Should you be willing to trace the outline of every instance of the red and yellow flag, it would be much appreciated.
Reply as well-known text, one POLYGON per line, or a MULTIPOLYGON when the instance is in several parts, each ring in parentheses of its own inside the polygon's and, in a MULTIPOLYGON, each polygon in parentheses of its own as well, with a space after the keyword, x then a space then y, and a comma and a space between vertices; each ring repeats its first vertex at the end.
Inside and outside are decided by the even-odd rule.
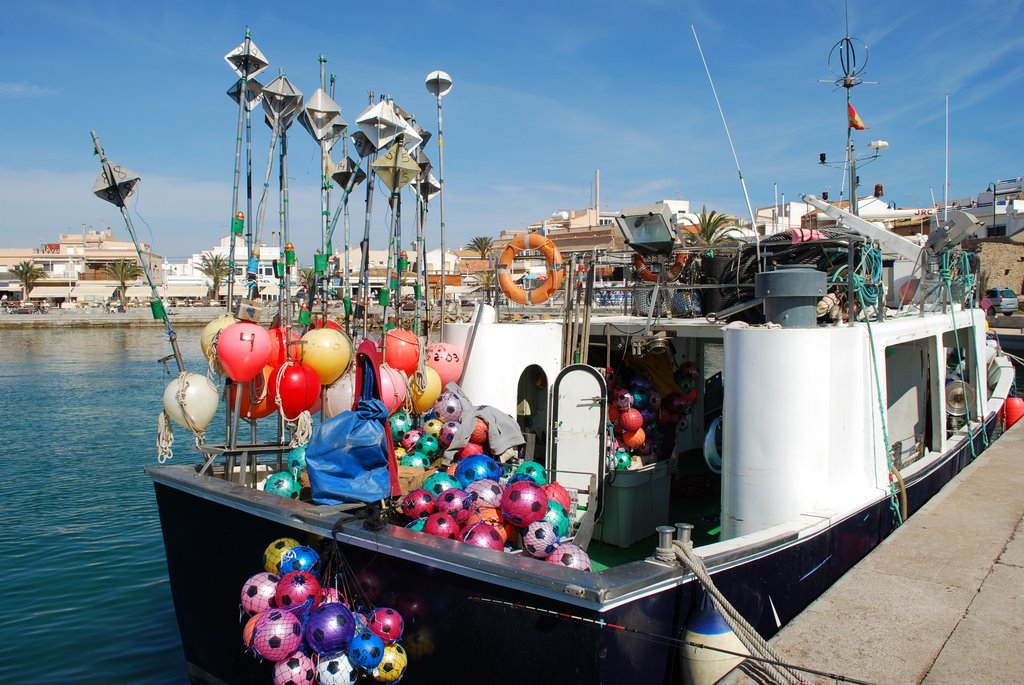
POLYGON ((857 130, 864 130, 867 128, 857 113, 852 105, 848 103, 848 127, 857 130))

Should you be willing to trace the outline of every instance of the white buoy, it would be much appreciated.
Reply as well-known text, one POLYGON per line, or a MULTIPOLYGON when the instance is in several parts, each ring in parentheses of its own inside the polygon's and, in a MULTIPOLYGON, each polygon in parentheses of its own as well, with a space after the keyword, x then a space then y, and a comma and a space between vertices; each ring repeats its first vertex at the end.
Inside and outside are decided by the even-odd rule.
POLYGON ((710 685, 718 681, 743 661, 743 657, 736 656, 718 651, 722 649, 745 654, 750 654, 722 616, 715 608, 706 594, 701 600, 698 609, 689 616, 683 636, 684 641, 708 646, 705 648, 684 644, 681 650, 681 665, 684 682, 690 685, 710 685))
POLYGON ((203 431, 211 421, 219 405, 219 395, 217 387, 204 375, 187 372, 172 380, 166 387, 163 397, 163 408, 168 417, 176 423, 192 430, 203 431))

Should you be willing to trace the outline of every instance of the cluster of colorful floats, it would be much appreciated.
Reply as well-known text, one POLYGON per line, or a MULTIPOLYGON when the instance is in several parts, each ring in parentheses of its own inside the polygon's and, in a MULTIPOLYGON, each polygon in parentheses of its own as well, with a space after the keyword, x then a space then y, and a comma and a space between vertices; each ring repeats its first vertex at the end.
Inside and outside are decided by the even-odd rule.
POLYGON ((335 573, 330 561, 323 563, 315 550, 289 537, 270 542, 263 555, 264 569, 246 580, 240 593, 242 613, 247 617, 242 633, 243 645, 257 657, 274 662, 272 679, 275 685, 342 685, 355 683, 362 672, 380 682, 396 682, 402 678, 408 664, 408 656, 401 643, 405 627, 402 615, 394 608, 369 606, 364 594, 356 593, 350 599, 348 589, 330 584, 335 573))

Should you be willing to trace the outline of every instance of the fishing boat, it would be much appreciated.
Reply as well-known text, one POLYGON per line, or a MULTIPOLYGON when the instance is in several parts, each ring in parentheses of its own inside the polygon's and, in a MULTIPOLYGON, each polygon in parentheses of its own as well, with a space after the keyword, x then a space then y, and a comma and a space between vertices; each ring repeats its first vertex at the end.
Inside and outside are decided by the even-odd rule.
MULTIPOLYGON (((311 484, 284 498, 268 485, 300 445, 322 445, 322 427, 377 403, 396 413, 390 401, 406 381, 391 375, 403 354, 416 352, 408 389, 414 405, 425 396, 425 366, 415 327, 405 348, 387 346, 400 329, 383 332, 379 346, 363 329, 351 364, 305 399, 325 407, 312 436, 284 397, 262 420, 249 411, 260 403, 240 367, 264 329, 250 321, 259 301, 241 296, 233 317, 209 328, 224 378, 186 373, 175 347, 180 373, 164 393, 167 413, 197 434, 198 463, 160 463, 145 468, 154 484, 174 602, 189 679, 194 683, 314 682, 312 667, 292 678, 287 663, 253 655, 253 623, 239 610, 239 595, 279 539, 292 539, 334 564, 319 581, 340 591, 353 612, 392 608, 404 617, 404 660, 396 670, 366 669, 378 681, 433 682, 483 678, 503 682, 673 683, 693 680, 702 652, 728 660, 715 679, 742 659, 708 616, 708 595, 719 613, 767 639, 882 541, 996 439, 1013 378, 1011 365, 986 333, 985 312, 977 306, 977 263, 959 244, 979 226, 968 213, 955 212, 920 245, 809 195, 804 199, 834 220, 832 226, 710 247, 683 244, 664 204, 626 208, 617 218, 629 252, 563 258, 552 240, 538 234, 521 236, 499 258, 498 280, 517 317, 481 303, 469 323, 446 323, 436 344, 457 366, 446 385, 468 417, 487 417, 480 443, 490 442, 507 491, 540 468, 568 497, 568 526, 545 560, 508 529, 503 546, 488 548, 407 527, 401 516, 403 498, 432 471, 398 465, 390 420, 385 421, 386 497, 329 501, 311 484), (594 273, 603 268, 626 269, 629 298, 619 311, 602 310, 594 273), (517 256, 543 258, 548 277, 529 289, 511 276, 517 256), (226 408, 226 441, 215 445, 201 439, 220 399, 226 408), (249 327, 245 353, 230 356, 227 330, 249 327), (277 440, 255 440, 259 420, 279 427, 277 440), (528 316, 541 301, 556 308, 553 319, 528 316), (500 449, 493 427, 500 423, 510 449, 500 449)), ((317 329, 315 320, 291 320, 285 307, 275 339, 284 341, 278 370, 261 375, 265 360, 247 361, 280 398, 291 346, 312 348, 297 337, 317 329)), ((398 178, 421 173, 405 161, 403 145, 365 135, 356 142, 380 152, 375 170, 397 196, 398 178)), ((97 190, 122 203, 134 183, 100 153, 105 167, 97 190)), ((248 38, 229 61, 242 67, 237 93, 247 93, 257 54, 248 38)), ((469 430, 460 430, 433 468, 456 467, 469 430)), ((373 126, 409 130, 395 108, 375 110, 373 126)), ((438 102, 452 83, 436 71, 427 80, 438 102)), ((325 139, 338 130, 329 116, 309 116, 325 139)), ((421 422, 436 404, 422 401, 412 421, 421 422)), ((338 326, 348 331, 359 323, 359 307, 338 326)), ((282 611, 280 591, 260 609, 282 611)), ((354 164, 340 182, 348 198, 354 164)), ((320 682, 340 681, 319 670, 320 682)), ((247 102, 240 97, 239 130, 247 102)), ((309 602, 298 610, 310 621, 309 602)))

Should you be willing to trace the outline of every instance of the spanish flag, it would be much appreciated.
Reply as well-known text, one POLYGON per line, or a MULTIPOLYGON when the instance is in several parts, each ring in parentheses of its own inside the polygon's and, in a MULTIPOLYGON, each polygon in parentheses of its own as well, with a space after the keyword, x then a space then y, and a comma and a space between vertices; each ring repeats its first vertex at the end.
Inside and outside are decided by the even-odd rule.
POLYGON ((864 130, 867 128, 862 121, 852 105, 848 103, 848 127, 857 130, 864 130))

